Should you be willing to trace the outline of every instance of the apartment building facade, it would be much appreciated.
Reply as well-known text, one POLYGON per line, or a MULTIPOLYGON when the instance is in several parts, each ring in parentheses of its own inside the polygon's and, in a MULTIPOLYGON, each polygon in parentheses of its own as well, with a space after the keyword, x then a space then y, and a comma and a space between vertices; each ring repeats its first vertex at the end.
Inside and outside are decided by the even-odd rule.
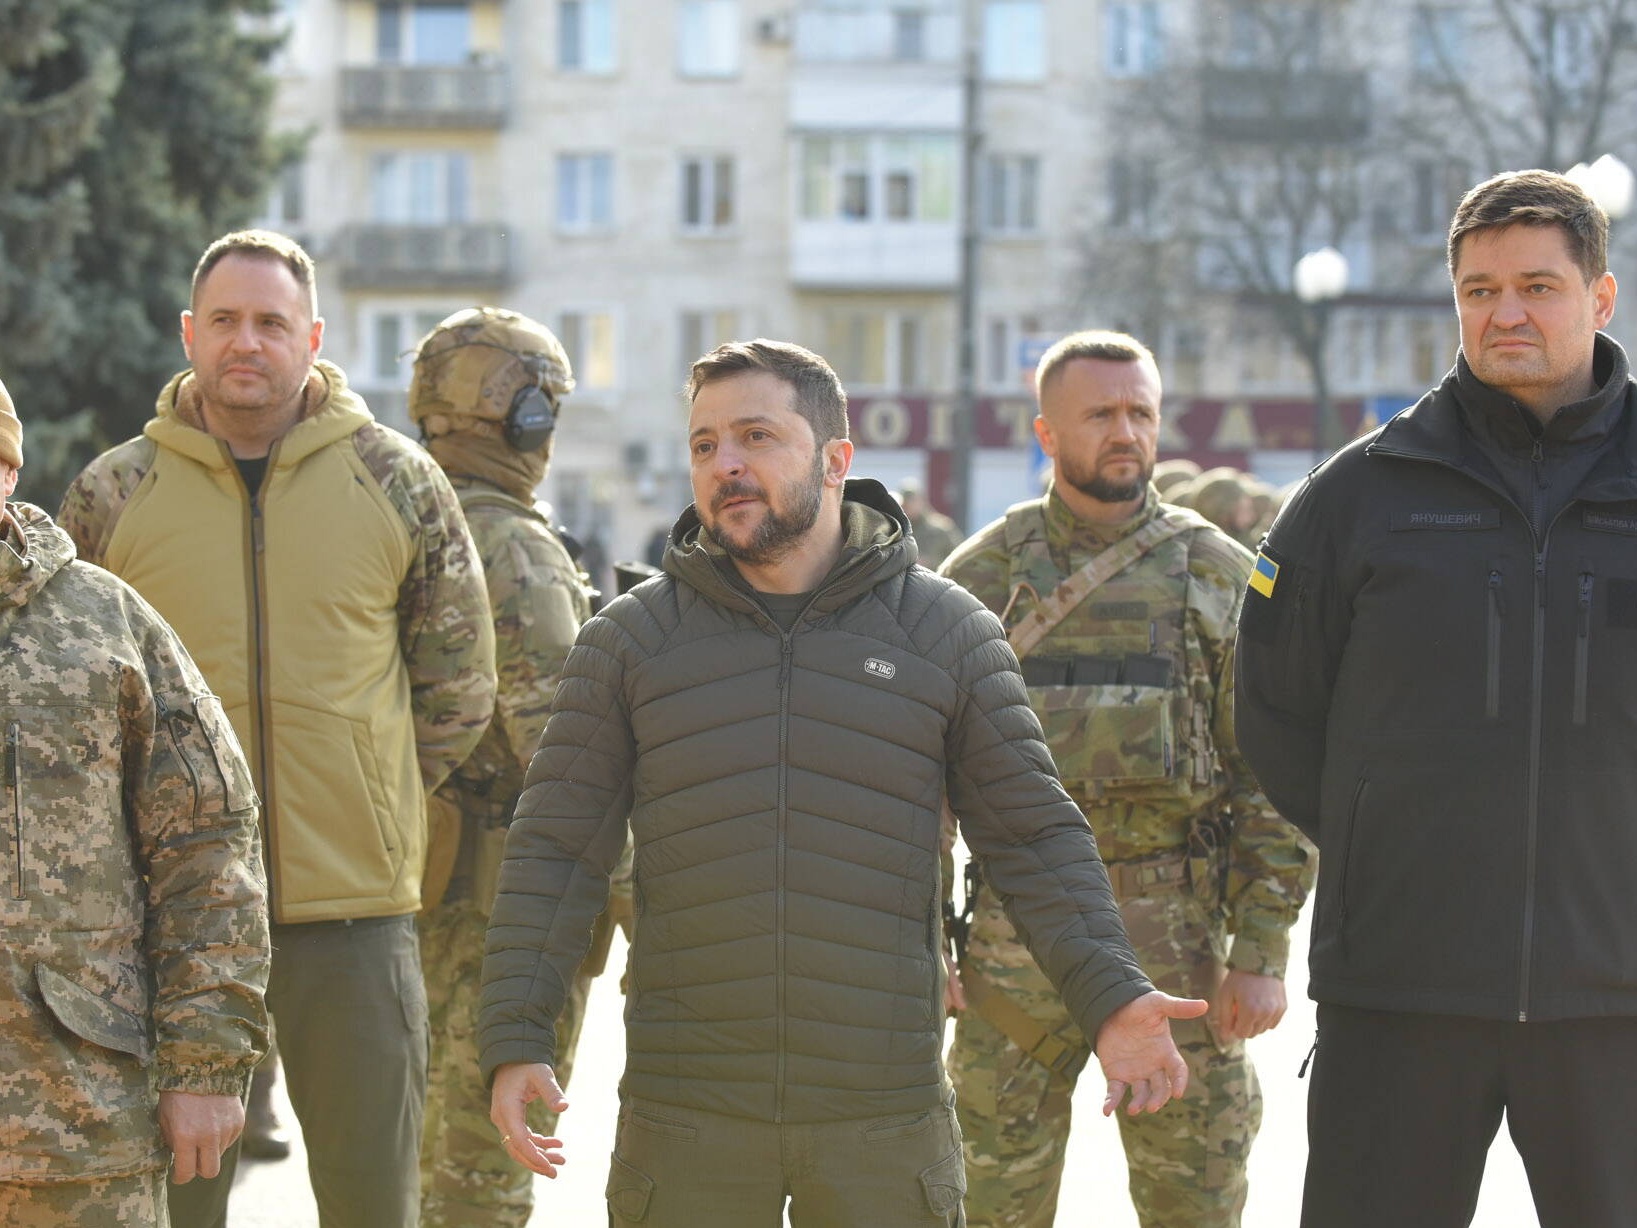
POLYGON ((1433 55, 1473 57, 1460 5, 1109 0, 285 0, 276 124, 309 137, 262 220, 301 238, 317 258, 327 347, 384 420, 408 430, 403 398, 415 341, 444 314, 481 301, 513 307, 552 325, 571 352, 580 386, 567 405, 545 497, 561 522, 605 560, 638 556, 689 500, 682 387, 691 359, 726 338, 763 335, 797 340, 828 356, 850 389, 859 471, 890 484, 911 476, 947 504, 958 453, 963 273, 972 269, 971 525, 1039 489, 1027 370, 1047 340, 1077 326, 1130 327, 1155 345, 1168 379, 1166 453, 1258 468, 1280 481, 1301 472, 1314 456, 1312 371, 1273 311, 1299 245, 1327 243, 1322 227, 1273 227, 1283 247, 1266 286, 1222 266, 1239 237, 1210 231, 1223 206, 1171 187, 1187 147, 1143 98, 1188 97, 1212 149, 1239 174, 1249 206, 1286 145, 1324 155, 1367 186, 1337 238, 1352 271, 1344 296, 1325 307, 1329 385, 1346 422, 1397 409, 1450 365, 1457 340, 1439 269, 1443 224, 1468 171, 1444 158, 1397 156, 1377 117, 1382 97, 1401 97, 1433 55), (1372 54, 1285 56, 1256 32, 1270 8, 1333 11, 1313 37, 1372 54), (1257 83, 1283 72, 1276 98, 1257 83))

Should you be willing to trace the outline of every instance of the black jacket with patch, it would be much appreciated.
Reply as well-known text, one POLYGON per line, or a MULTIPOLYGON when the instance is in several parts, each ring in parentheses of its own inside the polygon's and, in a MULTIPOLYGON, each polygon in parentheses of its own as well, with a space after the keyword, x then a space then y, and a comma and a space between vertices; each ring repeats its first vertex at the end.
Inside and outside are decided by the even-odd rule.
POLYGON ((1525 1020, 1637 1014, 1637 506, 1637 445, 1631 436, 1632 384, 1623 350, 1599 335, 1596 394, 1559 410, 1543 431, 1520 405, 1478 381, 1464 362, 1415 406, 1317 468, 1272 526, 1243 608, 1237 658, 1236 729, 1242 750, 1273 803, 1319 843, 1322 854, 1311 951, 1312 997, 1358 1007, 1525 1020))

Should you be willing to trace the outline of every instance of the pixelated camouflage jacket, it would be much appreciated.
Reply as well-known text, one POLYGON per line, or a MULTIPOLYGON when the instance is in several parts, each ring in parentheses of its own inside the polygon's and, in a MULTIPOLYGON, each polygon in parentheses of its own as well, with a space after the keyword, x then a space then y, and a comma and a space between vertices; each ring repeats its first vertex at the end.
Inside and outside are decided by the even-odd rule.
POLYGON ((225 443, 203 431, 195 382, 188 371, 171 380, 143 434, 94 459, 65 495, 62 522, 85 558, 109 568, 143 593, 174 626, 224 704, 249 755, 263 802, 273 914, 280 923, 405 914, 418 910, 427 836, 425 799, 477 745, 494 708, 493 631, 480 561, 451 484, 422 447, 375 421, 337 367, 320 361, 309 379, 306 414, 273 447, 260 491, 250 493, 225 443))
POLYGON ((156 1091, 239 1094, 268 1043, 263 995, 269 957, 265 886, 255 824, 256 800, 247 765, 219 704, 170 628, 129 586, 98 568, 73 560, 73 544, 43 511, 14 503, 0 536, 0 727, 5 840, 0 861, 0 1181, 51 1181, 121 1175, 163 1167, 168 1158, 156 1126, 156 1091))
MULTIPOLYGON (((1199 816, 1225 819, 1225 883, 1221 897, 1236 935, 1230 964, 1244 971, 1282 976, 1288 956, 1288 933, 1311 886, 1317 863, 1311 845, 1270 807, 1237 749, 1233 728, 1232 686, 1235 627, 1252 558, 1223 532, 1199 521, 1165 540, 1097 588, 1046 635, 1022 663, 1031 699, 1066 787, 1085 810, 1105 860, 1117 862, 1185 852, 1199 816)), ((960 547, 941 568, 1014 626, 1092 557, 1158 518, 1186 515, 1160 502, 1153 488, 1132 520, 1099 532, 1081 522, 1053 488, 1044 498, 1016 506, 960 547)))
POLYGON ((494 627, 497 686, 494 720, 471 755, 438 792, 460 809, 464 821, 448 899, 465 897, 476 829, 508 824, 528 765, 545 726, 562 667, 582 623, 591 616, 589 583, 544 515, 486 481, 455 475, 452 480, 483 564, 494 627))

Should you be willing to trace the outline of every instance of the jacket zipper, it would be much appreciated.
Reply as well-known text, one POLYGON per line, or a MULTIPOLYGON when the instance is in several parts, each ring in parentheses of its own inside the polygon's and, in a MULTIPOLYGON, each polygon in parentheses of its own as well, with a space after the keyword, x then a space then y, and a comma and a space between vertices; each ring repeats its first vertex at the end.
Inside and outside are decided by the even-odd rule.
POLYGON ((262 496, 272 477, 281 441, 271 447, 259 490, 252 491, 245 487, 249 514, 248 545, 250 554, 249 669, 250 694, 247 698, 254 723, 254 751, 257 761, 257 779, 261 792, 261 824, 270 921, 277 922, 282 892, 273 775, 271 699, 267 694, 267 639, 264 608, 265 578, 265 524, 262 496))
POLYGON ((787 1053, 786 998, 786 869, 788 814, 788 755, 790 712, 789 696, 793 654, 793 631, 780 631, 781 648, 778 681, 779 703, 779 753, 777 774, 775 928, 776 952, 776 1034, 777 1038, 775 1123, 782 1123, 784 1118, 787 1053))
POLYGON ((1499 718, 1502 632, 1505 609, 1502 572, 1498 569, 1492 569, 1488 576, 1489 608, 1487 645, 1485 714, 1487 719, 1494 720, 1499 718))
POLYGON ((1594 587, 1594 575, 1589 571, 1580 573, 1578 591, 1579 616, 1575 658, 1575 670, 1572 723, 1582 727, 1587 721, 1587 695, 1589 680, 1589 643, 1594 587))
POLYGON ((18 900, 26 899, 24 887, 23 816, 22 781, 20 759, 20 725, 13 721, 8 728, 6 736, 6 749, 13 804, 13 831, 12 835, 15 874, 12 897, 18 900))

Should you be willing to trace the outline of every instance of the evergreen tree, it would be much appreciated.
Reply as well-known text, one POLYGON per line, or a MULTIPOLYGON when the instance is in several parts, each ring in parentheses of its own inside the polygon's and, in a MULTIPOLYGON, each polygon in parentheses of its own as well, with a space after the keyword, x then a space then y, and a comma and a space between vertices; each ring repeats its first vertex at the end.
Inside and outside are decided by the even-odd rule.
POLYGON ((139 431, 163 382, 185 363, 178 342, 178 311, 186 305, 192 266, 208 241, 256 214, 280 163, 281 151, 268 130, 273 84, 264 67, 277 41, 254 31, 245 18, 269 12, 272 0, 0 0, 0 258, 0 371, 24 418, 26 466, 18 494, 53 510, 65 485, 95 452, 139 431))

